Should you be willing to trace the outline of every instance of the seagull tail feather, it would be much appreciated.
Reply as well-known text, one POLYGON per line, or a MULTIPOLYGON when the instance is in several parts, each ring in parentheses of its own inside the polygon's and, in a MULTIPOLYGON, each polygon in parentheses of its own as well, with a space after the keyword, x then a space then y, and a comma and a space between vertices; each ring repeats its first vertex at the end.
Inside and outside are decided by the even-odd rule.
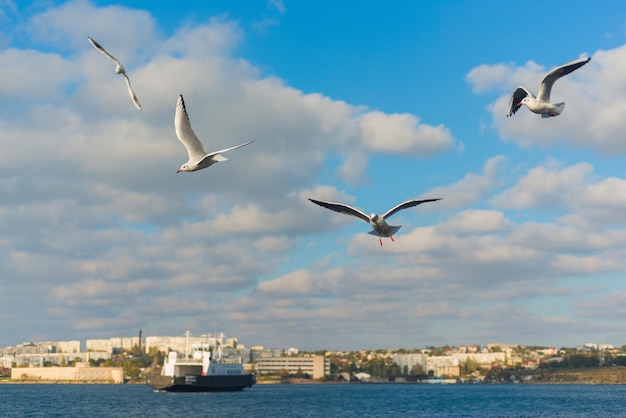
MULTIPOLYGON (((388 227, 389 235, 391 235, 392 236, 397 233, 397 231, 402 227, 400 226, 390 226, 388 227)), ((375 236, 379 236, 379 233, 374 230, 371 230, 371 231, 367 233, 375 236)))

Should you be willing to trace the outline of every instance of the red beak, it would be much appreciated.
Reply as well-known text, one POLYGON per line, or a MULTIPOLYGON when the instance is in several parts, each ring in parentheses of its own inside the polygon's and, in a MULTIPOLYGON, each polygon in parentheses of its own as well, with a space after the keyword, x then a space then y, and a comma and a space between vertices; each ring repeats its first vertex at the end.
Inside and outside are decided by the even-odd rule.
POLYGON ((517 107, 523 106, 521 105, 524 103, 520 102, 517 104, 517 107))
POLYGON ((178 168, 177 173, 180 173, 182 171, 179 169, 178 168))

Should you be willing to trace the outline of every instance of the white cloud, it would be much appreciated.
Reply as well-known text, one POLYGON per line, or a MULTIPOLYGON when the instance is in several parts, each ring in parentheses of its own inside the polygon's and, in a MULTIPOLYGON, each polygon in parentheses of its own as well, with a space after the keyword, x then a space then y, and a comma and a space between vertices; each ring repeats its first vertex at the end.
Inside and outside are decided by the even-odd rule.
MULTIPOLYGON (((492 65, 482 64, 470 71, 466 76, 466 80, 470 85, 474 93, 481 93, 492 90, 495 86, 499 86, 505 83, 509 78, 511 73, 514 69, 513 64, 500 64, 492 65)), ((526 65, 532 65, 530 62, 526 65)))
POLYGON ((370 111, 357 118, 358 130, 357 136, 362 136, 366 149, 373 152, 379 152, 404 153, 410 155, 418 155, 427 156, 450 150, 455 142, 448 128, 442 125, 436 127, 419 123, 419 118, 409 114, 396 114, 388 115, 378 111, 370 111))
POLYGON ((491 203, 500 208, 529 209, 534 208, 567 211, 560 220, 564 223, 583 225, 596 224, 600 225, 621 224, 623 220, 623 214, 626 209, 626 180, 615 177, 610 177, 600 180, 593 177, 594 167, 589 163, 581 162, 566 167, 558 161, 549 158, 545 164, 530 169, 527 174, 521 177, 515 185, 491 199, 491 203))
POLYGON ((345 181, 351 184, 360 185, 369 182, 369 179, 364 176, 364 173, 368 162, 366 157, 361 153, 354 153, 351 155, 347 155, 344 162, 338 170, 338 176, 345 181))
MULTIPOLYGON (((595 52, 590 63, 571 74, 558 80, 552 89, 551 102, 566 102, 566 109, 560 116, 544 120, 523 108, 511 118, 505 118, 510 96, 515 88, 521 84, 536 94, 541 79, 550 68, 537 65, 532 61, 519 68, 509 64, 481 65, 473 69, 467 74, 466 79, 476 94, 494 90, 502 94, 490 107, 494 126, 504 141, 514 142, 526 147, 534 146, 549 147, 565 143, 596 150, 608 154, 622 154, 626 152, 626 144, 622 139, 622 122, 626 116, 626 81, 620 76, 626 69, 626 45, 609 50, 595 52)), ((561 64, 562 62, 552 63, 551 68, 561 64)))
POLYGON ((549 160, 546 165, 533 168, 525 176, 520 178, 516 185, 492 199, 492 203, 498 207, 519 209, 526 208, 562 208, 572 204, 576 200, 581 198, 581 193, 585 181, 592 172, 594 167, 587 163, 578 163, 569 167, 562 168, 557 161, 549 160))
MULTIPOLYGON (((0 93, 11 100, 0 115, 0 137, 5 147, 0 159, 0 188, 5 192, 0 200, 0 235, 4 246, 11 249, 2 259, 1 275, 18 279, 26 287, 7 291, 12 294, 27 288, 44 289, 33 296, 32 316, 63 315, 63 325, 76 330, 154 325, 155 299, 168 306, 181 299, 201 310, 209 299, 219 300, 215 313, 255 286, 259 277, 270 277, 298 245, 301 234, 337 226, 348 220, 332 216, 308 202, 305 197, 353 199, 331 187, 318 187, 313 183, 328 157, 346 159, 339 172, 344 178, 359 181, 373 151, 412 156, 423 156, 450 151, 455 141, 447 127, 422 124, 413 114, 392 115, 339 101, 317 93, 305 94, 275 77, 261 77, 259 69, 234 55, 245 34, 237 24, 224 18, 214 18, 204 24, 184 26, 165 38, 149 13, 118 6, 99 7, 81 0, 68 2, 33 16, 25 30, 33 44, 48 50, 8 48, 0 52, 0 60, 5 76, 0 83, 0 93), (173 120, 176 97, 184 93, 192 125, 209 151, 254 139, 252 146, 228 154, 229 161, 190 176, 174 172, 187 157, 174 132, 173 120), (86 36, 94 37, 124 64, 145 109, 137 113, 129 99, 122 78, 114 73, 114 66, 87 42, 86 36), (68 318, 81 316, 79 325, 68 318)), ((183 307, 172 310, 172 322, 201 323, 206 312, 188 312, 183 307)), ((282 2, 273 5, 284 13, 282 2)))
MULTIPOLYGON (((12 327, 4 333, 20 340, 125 334, 140 327, 161 334, 207 328, 207 317, 246 343, 336 348, 455 343, 441 329, 451 329, 464 344, 504 334, 519 343, 581 323, 578 318, 533 311, 527 307, 545 301, 570 304, 573 291, 563 283, 623 272, 625 179, 603 176, 588 162, 566 164, 550 160, 519 175, 519 156, 495 155, 474 172, 458 174, 459 180, 430 190, 422 196, 445 198, 393 217, 403 227, 393 243, 387 239, 382 249, 364 222, 328 211, 307 201, 311 198, 356 204, 373 154, 385 153, 388 157, 421 158, 462 148, 447 126, 429 125, 410 113, 388 113, 334 99, 322 93, 306 94, 277 77, 263 77, 262 71, 236 54, 246 35, 237 23, 222 17, 183 27, 165 36, 149 13, 116 6, 99 7, 77 0, 55 7, 29 20, 30 50, 13 47, 0 51, 0 65, 11 80, 0 80, 0 93, 10 99, 0 106, 0 245, 8 250, 0 253, 0 320, 12 327), (255 139, 254 144, 228 154, 229 161, 189 175, 174 173, 187 156, 173 129, 175 98, 184 93, 193 128, 210 151, 255 139), (145 110, 137 113, 112 65, 85 40, 92 35, 124 63, 145 110), (351 183, 345 190, 334 177, 351 183)), ((536 84, 545 69, 531 63, 520 70, 508 65, 476 70, 470 77, 476 91, 488 91, 490 82, 509 90, 508 70, 536 84)), ((541 125, 578 115, 569 95, 567 112, 552 121, 532 120, 541 125)), ((591 309, 577 308, 586 320, 598 302, 585 295, 591 309)), ((593 295, 606 294, 605 281, 593 280, 600 288, 593 295)), ((571 91, 562 79, 557 86, 559 94, 571 91)), ((589 64, 575 74, 598 70, 589 64)), ((609 60, 597 53, 592 63, 609 60)))
POLYGON ((277 9, 277 10, 280 14, 284 14, 286 12, 286 8, 284 4, 283 0, 268 0, 269 5, 270 5, 277 9))
POLYGON ((57 54, 46 53, 30 50, 22 50, 11 48, 0 51, 0 63, 4 67, 3 75, 0 79, 0 94, 13 102, 17 101, 21 103, 28 102, 30 106, 48 102, 57 102, 64 98, 66 88, 75 82, 80 75, 80 70, 71 62, 65 60, 57 54), (42 75, 42 69, 46 69, 46 74, 42 75))
POLYGON ((86 38, 90 36, 100 42, 109 51, 114 50, 116 57, 126 64, 133 63, 134 59, 121 60, 121 56, 134 57, 132 52, 143 51, 154 46, 156 31, 155 21, 148 12, 116 5, 98 7, 86 0, 74 0, 46 10, 33 16, 26 29, 34 40, 46 45, 53 45, 65 50, 76 49, 83 50, 91 48, 86 38), (114 31, 109 30, 114 27, 114 31))
POLYGON ((479 174, 469 173, 462 179, 452 185, 436 187, 424 194, 424 196, 432 196, 444 198, 436 204, 440 207, 451 208, 458 208, 476 204, 498 184, 501 167, 507 161, 504 156, 500 155, 488 159, 483 168, 483 173, 479 174))
POLYGON ((270 16, 264 14, 261 18, 252 25, 252 29, 262 33, 266 33, 271 27, 280 25, 280 17, 286 13, 286 8, 284 4, 283 0, 267 0, 267 9, 271 10, 270 16))
POLYGON ((258 285, 258 290, 261 292, 281 293, 312 296, 318 293, 313 291, 315 283, 315 279, 311 277, 311 273, 305 270, 296 270, 286 275, 267 282, 263 282, 258 285))
POLYGON ((503 231, 509 227, 510 223, 501 212, 489 210, 478 210, 468 209, 457 214, 441 228, 445 229, 449 227, 449 231, 458 234, 472 234, 489 233, 503 231))

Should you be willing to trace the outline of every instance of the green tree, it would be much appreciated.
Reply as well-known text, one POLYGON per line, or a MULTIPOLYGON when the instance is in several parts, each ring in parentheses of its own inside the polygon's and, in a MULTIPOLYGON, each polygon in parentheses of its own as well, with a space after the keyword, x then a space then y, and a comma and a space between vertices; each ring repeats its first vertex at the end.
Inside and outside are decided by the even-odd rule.
POLYGON ((621 366, 626 366, 626 356, 618 356, 613 359, 613 364, 621 366))
POLYGON ((391 364, 389 367, 389 376, 392 377, 398 377, 403 376, 402 370, 399 365, 398 365, 395 363, 391 363, 391 364))
POLYGON ((421 365, 417 364, 414 364, 411 369, 409 373, 409 374, 414 376, 419 375, 424 375, 425 373, 425 372, 421 365))
POLYGON ((465 361, 461 363, 460 371, 461 375, 469 375, 477 370, 478 370, 478 364, 476 360, 472 357, 467 357, 465 361))
POLYGON ((600 364, 599 360, 596 356, 592 356, 583 354, 575 354, 573 355, 565 356, 561 362, 554 362, 542 363, 541 366, 543 368, 575 368, 598 367, 600 364))
POLYGON ((130 377, 132 379, 138 379, 139 377, 140 371, 139 367, 131 362, 124 362, 123 367, 124 372, 126 376, 130 377))

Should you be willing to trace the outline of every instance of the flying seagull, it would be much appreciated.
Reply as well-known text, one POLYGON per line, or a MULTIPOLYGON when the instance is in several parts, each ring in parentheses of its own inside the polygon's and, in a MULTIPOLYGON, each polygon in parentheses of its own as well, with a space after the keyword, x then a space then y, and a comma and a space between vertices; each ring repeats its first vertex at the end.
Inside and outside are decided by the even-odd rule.
POLYGON ((187 150, 189 157, 188 161, 180 167, 177 173, 183 171, 190 172, 195 171, 209 167, 215 163, 228 160, 221 153, 245 146, 253 142, 253 140, 247 142, 236 146, 208 153, 204 149, 202 144, 192 129, 186 109, 183 97, 184 96, 180 95, 177 102, 174 122, 176 133, 178 138, 183 144, 187 150))
POLYGON ((512 116, 522 105, 526 105, 530 111, 539 114, 544 118, 558 116, 563 110, 565 106, 564 102, 556 104, 550 103, 550 95, 553 84, 560 78, 571 73, 589 62, 592 58, 580 58, 557 67, 545 75, 541 81, 537 97, 523 86, 518 87, 513 93, 510 100, 507 117, 512 116))
POLYGON ((100 52, 111 60, 116 64, 115 70, 116 74, 123 74, 127 87, 130 96, 137 109, 141 111, 142 107, 131 85, 130 80, 126 73, 124 68, 121 64, 115 57, 110 54, 97 42, 93 38, 88 37, 89 42, 100 52))
POLYGON ((440 200, 442 198, 419 200, 411 200, 403 202, 391 209, 381 216, 375 213, 368 216, 360 210, 344 204, 338 203, 320 201, 308 198, 311 202, 336 212, 356 217, 370 224, 373 229, 369 234, 378 236, 381 247, 382 245, 382 235, 388 236, 394 242, 393 236, 402 226, 392 226, 387 224, 386 219, 390 217, 398 211, 416 206, 423 203, 432 202, 440 200))

